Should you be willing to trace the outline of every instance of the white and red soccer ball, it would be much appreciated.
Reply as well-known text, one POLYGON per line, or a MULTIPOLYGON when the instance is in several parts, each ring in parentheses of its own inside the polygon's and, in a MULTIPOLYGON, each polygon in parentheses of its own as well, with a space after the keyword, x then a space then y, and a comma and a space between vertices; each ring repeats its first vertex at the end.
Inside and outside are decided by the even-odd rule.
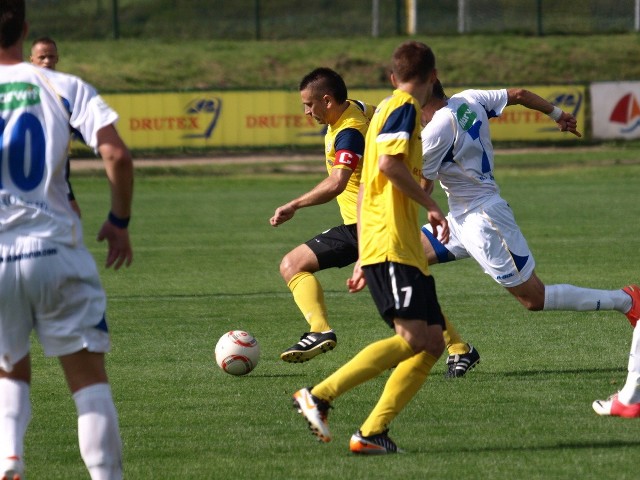
POLYGON ((256 366, 259 360, 260 354, 260 348, 258 343, 252 335, 245 331, 239 330, 234 330, 228 332, 221 336, 216 345, 215 350, 215 359, 220 368, 230 375, 244 375, 252 371, 256 366))

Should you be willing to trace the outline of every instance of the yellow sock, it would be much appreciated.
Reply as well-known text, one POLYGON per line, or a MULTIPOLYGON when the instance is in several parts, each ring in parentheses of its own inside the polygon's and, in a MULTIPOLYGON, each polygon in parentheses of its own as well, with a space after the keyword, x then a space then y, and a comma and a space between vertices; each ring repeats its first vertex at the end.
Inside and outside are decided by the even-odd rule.
POLYGON ((445 315, 445 330, 443 330, 443 335, 444 339, 449 355, 464 354, 469 352, 469 347, 467 343, 463 340, 454 326, 453 326, 445 315))
POLYGON ((400 363, 389 378, 378 402, 360 429, 363 436, 369 436, 380 433, 386 430, 391 422, 415 395, 425 381, 437 358, 424 351, 400 363))
POLYGON ((323 291, 322 287, 314 275, 308 272, 299 272, 291 278, 287 285, 293 294, 294 300, 308 323, 309 323, 311 332, 324 332, 331 329, 328 323, 323 291))
POLYGON ((324 400, 332 401, 339 396, 354 387, 397 365, 404 360, 415 355, 412 348, 405 339, 398 335, 375 342, 367 346, 348 362, 327 378, 312 389, 312 394, 324 400))

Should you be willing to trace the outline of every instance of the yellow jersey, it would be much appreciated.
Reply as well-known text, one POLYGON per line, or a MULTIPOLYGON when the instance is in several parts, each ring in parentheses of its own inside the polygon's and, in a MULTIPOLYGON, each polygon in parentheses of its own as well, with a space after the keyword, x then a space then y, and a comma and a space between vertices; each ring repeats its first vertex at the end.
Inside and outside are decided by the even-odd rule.
MULTIPOLYGON (((362 168, 362 159, 364 151, 366 133, 368 128, 369 122, 359 102, 349 100, 349 105, 338 120, 333 125, 328 125, 325 140, 326 165, 328 173, 335 168, 352 170, 352 174, 344 191, 336 197, 344 224, 348 225, 357 223, 357 200, 362 168)), ((372 107, 363 103, 371 112, 372 107)))
POLYGON ((421 109, 418 101, 411 95, 397 88, 393 93, 379 104, 373 117, 366 136, 364 161, 361 181, 364 191, 360 214, 360 228, 359 249, 361 265, 369 265, 390 261, 413 266, 421 270, 425 275, 429 275, 426 257, 421 244, 418 216, 419 205, 393 186, 389 179, 379 170, 378 160, 381 155, 402 155, 402 161, 415 178, 416 182, 420 181, 422 161, 422 149, 420 136, 421 126, 421 109))

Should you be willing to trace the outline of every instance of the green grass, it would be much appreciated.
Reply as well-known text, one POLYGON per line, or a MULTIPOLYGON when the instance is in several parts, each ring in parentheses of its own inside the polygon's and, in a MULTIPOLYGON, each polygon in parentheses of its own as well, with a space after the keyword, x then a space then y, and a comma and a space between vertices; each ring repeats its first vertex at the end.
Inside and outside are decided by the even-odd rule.
MULTIPOLYGON (((393 49, 406 38, 373 38, 363 37, 297 40, 247 41, 219 40, 159 40, 78 41, 62 40, 58 42, 60 57, 59 70, 79 75, 103 92, 246 88, 273 88, 296 89, 302 76, 317 66, 326 66, 336 69, 344 78, 349 87, 389 87, 388 66, 393 49)), ((570 35, 535 37, 516 35, 418 36, 418 40, 426 42, 434 49, 441 79, 446 86, 473 85, 525 85, 634 80, 640 78, 640 63, 628 60, 640 57, 640 37, 636 34, 612 35, 570 35)))
MULTIPOLYGON (((640 453, 637 421, 597 417, 589 405, 623 386, 632 329, 620 313, 526 312, 471 261, 433 267, 442 305, 463 336, 480 350, 483 362, 464 379, 445 381, 442 359, 420 393, 392 425, 392 436, 409 454, 376 458, 359 458, 348 454, 348 440, 376 401, 387 375, 361 386, 338 399, 329 419, 335 440, 327 445, 316 442, 290 404, 290 394, 325 377, 369 342, 390 335, 367 292, 349 296, 343 285, 351 269, 320 271, 330 316, 339 338, 338 349, 301 366, 280 362, 277 354, 296 340, 306 326, 277 271, 283 253, 340 220, 334 204, 300 211, 292 221, 274 230, 267 222, 276 207, 321 180, 321 174, 241 174, 201 168, 178 175, 138 173, 131 229, 136 260, 128 271, 100 271, 109 298, 108 314, 114 345, 107 362, 121 422, 126 478, 269 479, 316 478, 422 478, 631 479, 637 476, 635 461, 640 453), (212 353, 219 335, 232 328, 246 329, 258 337, 263 355, 256 370, 244 378, 225 375, 215 364, 212 353)), ((634 158, 624 151, 576 152, 498 156, 498 179, 535 254, 539 276, 548 283, 567 283, 611 289, 638 281, 638 165, 608 162, 614 157, 634 158)), ((34 345, 33 418, 26 439, 27 478, 87 478, 77 450, 75 411, 55 360, 43 359, 40 348, 34 345)), ((74 188, 82 208, 87 243, 100 266, 105 260, 105 247, 93 240, 106 211, 106 181, 98 175, 74 175, 74 188)))

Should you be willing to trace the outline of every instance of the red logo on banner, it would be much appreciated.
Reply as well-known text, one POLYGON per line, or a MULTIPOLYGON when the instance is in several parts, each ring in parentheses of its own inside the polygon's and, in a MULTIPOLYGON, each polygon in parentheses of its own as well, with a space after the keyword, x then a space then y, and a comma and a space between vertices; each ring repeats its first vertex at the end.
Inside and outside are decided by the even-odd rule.
POLYGON ((640 105, 637 98, 632 93, 628 93, 621 98, 615 106, 610 116, 610 122, 620 123, 626 125, 632 124, 629 129, 625 129, 627 132, 632 130, 640 124, 640 105), (634 120, 638 120, 635 123, 634 120))

